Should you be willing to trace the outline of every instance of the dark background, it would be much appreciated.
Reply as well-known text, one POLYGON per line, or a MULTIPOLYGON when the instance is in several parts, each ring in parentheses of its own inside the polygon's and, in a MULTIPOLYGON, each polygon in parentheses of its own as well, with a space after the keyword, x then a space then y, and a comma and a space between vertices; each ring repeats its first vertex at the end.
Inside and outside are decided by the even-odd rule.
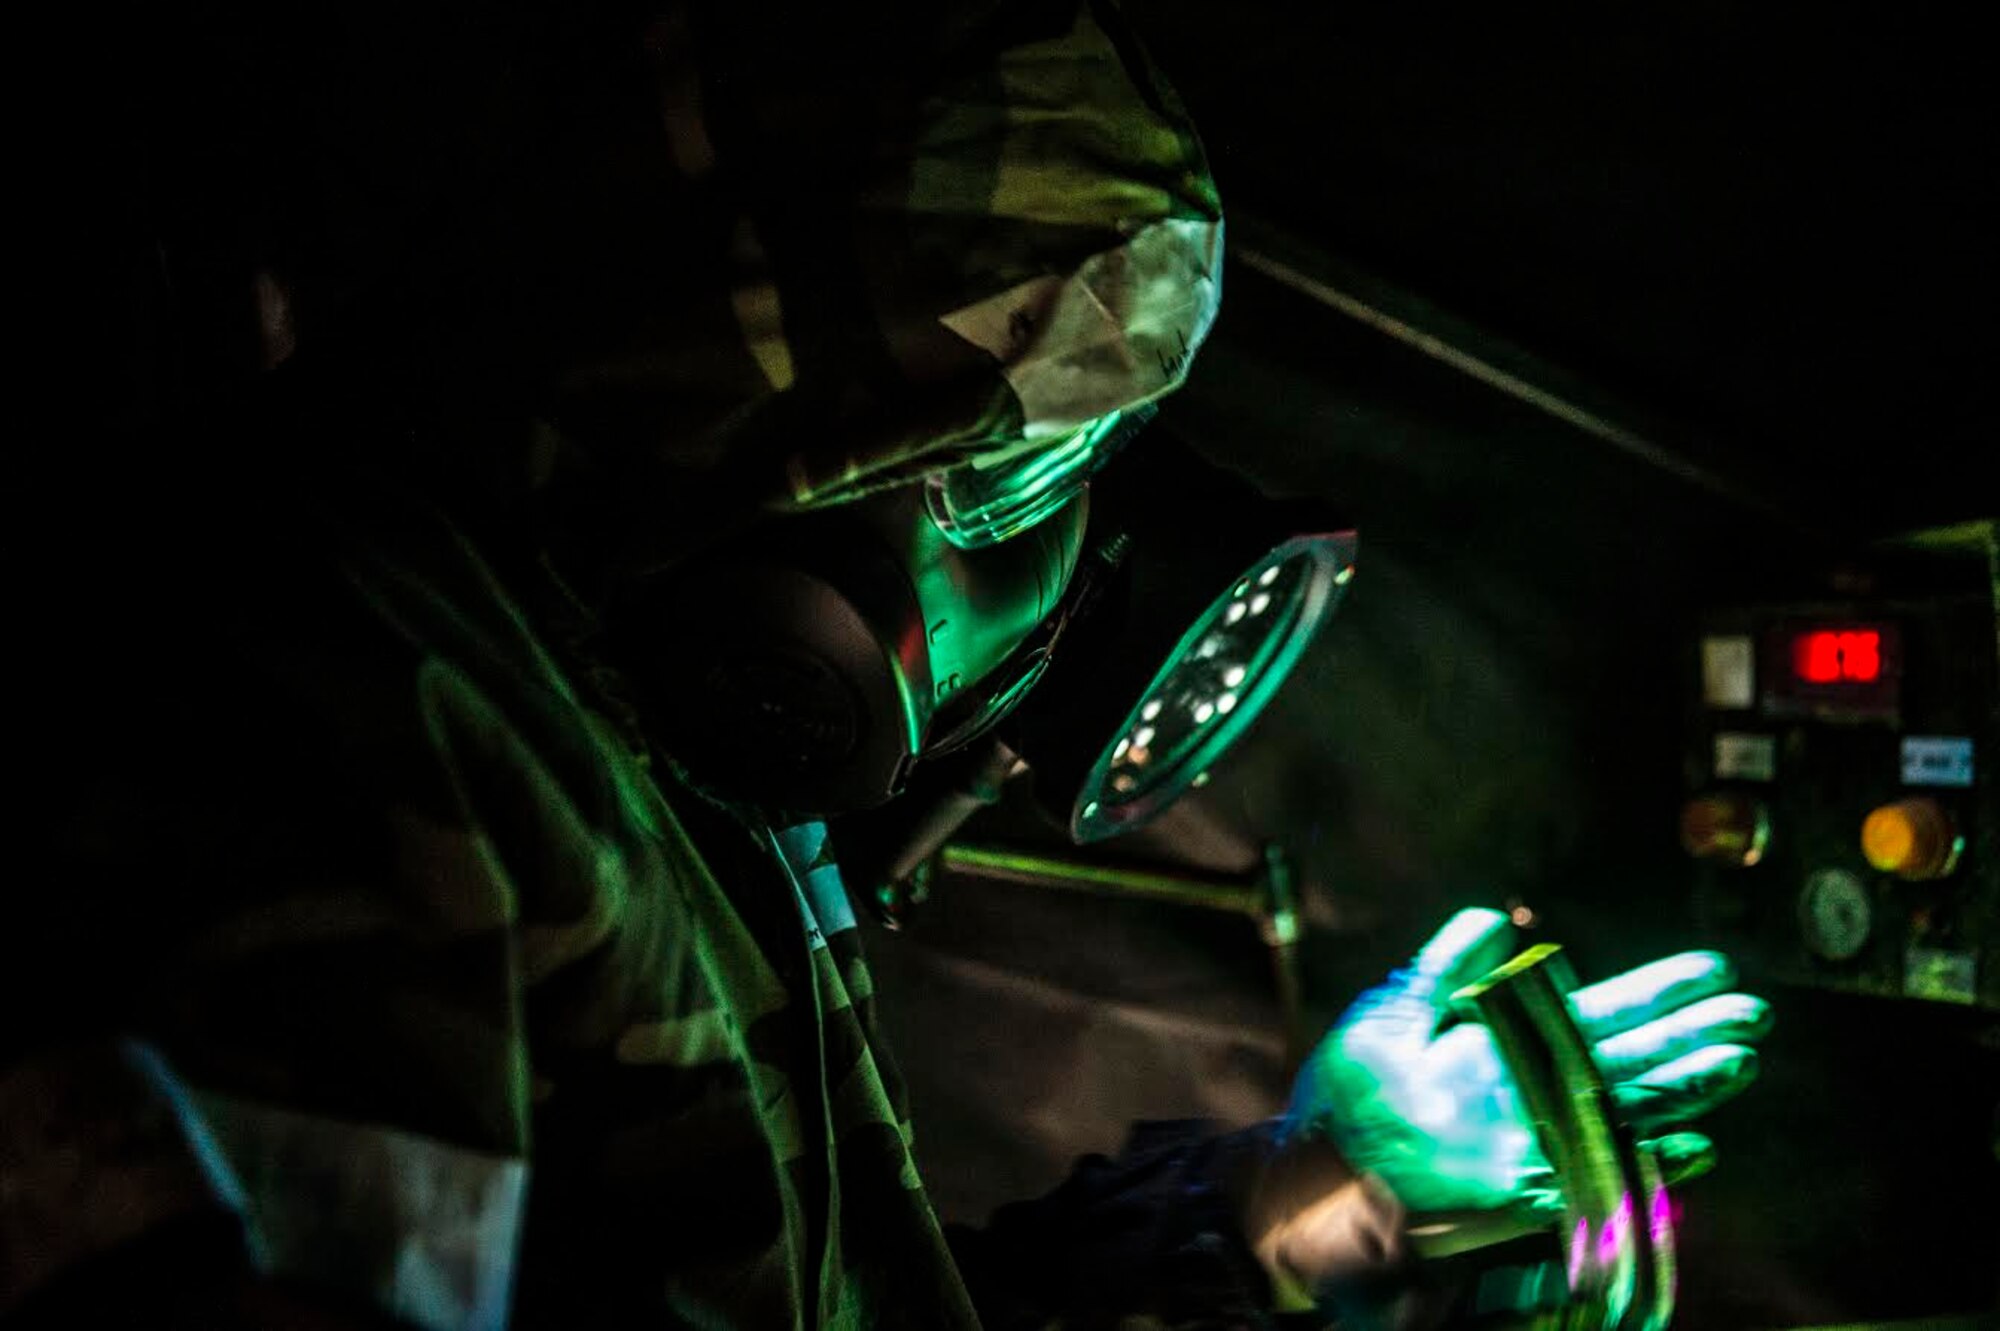
MULTIPOLYGON (((1334 624, 1214 784, 1116 855, 1243 869, 1274 839, 1302 864, 1307 887, 1306 999, 1320 1020, 1403 957, 1455 906, 1525 901, 1595 976, 1676 948, 1717 944, 1695 929, 1677 826, 1693 626, 1703 605, 1811 590, 1871 540, 1995 512, 1990 401, 1993 218, 1976 178, 1989 173, 1994 94, 1969 28, 1938 13, 1695 5, 1638 13, 1461 15, 1423 6, 1147 3, 1132 5, 1205 134, 1231 215, 1233 261, 1219 330, 1162 422, 1274 492, 1327 497, 1352 514, 1363 534, 1360 574, 1334 624), (1637 433, 1654 451, 1620 449, 1285 287, 1240 257, 1252 251, 1342 287, 1637 433)), ((887 1003, 918 1098, 919 1148, 942 1206, 964 1218, 1053 1182, 1075 1152, 1114 1149, 1129 1119, 1199 1113, 1236 1121, 1272 1111, 1284 1086, 1277 1010, 1262 948, 1248 922, 1011 886, 947 880, 907 931, 875 940, 887 1003)), ((1779 1014, 1756 1089, 1711 1119, 1724 1167, 1686 1193, 1682 1325, 1768 1328, 1990 1310, 2000 1263, 1999 1032, 1992 1014, 1761 983, 1779 1014)), ((977 839, 1053 842, 1022 799, 968 830, 977 839)))

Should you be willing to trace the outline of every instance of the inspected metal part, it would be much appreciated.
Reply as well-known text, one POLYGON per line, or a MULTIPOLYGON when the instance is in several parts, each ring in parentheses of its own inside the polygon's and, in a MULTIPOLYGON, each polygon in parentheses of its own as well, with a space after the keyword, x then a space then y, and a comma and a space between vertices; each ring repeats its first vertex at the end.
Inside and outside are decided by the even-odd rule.
POLYGON ((1567 1000, 1575 982, 1559 945, 1535 946, 1452 997, 1455 1010, 1486 1025, 1517 1086, 1540 1145, 1552 1168, 1564 1208, 1563 1244, 1571 1294, 1569 1305, 1532 1325, 1574 1331, 1662 1331, 1671 1322, 1675 1290, 1675 1239, 1671 1204, 1657 1164, 1615 1115, 1610 1091, 1567 1000))

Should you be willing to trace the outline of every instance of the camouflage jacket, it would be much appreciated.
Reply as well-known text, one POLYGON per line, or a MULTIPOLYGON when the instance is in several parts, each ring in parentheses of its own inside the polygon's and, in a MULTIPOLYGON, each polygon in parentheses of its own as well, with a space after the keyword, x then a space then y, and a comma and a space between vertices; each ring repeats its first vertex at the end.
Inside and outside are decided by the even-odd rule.
POLYGON ((16 911, 0 1110, 0 1313, 101 1295, 105 1258, 175 1233, 173 1288, 236 1262, 346 1304, 420 1326, 970 1327, 988 1325, 1239 1325, 1251 1322, 1262 1287, 1219 1217, 1225 1146, 1157 1134, 1120 1161, 1093 1160, 1053 1196, 1012 1209, 953 1254, 913 1169, 902 1093, 873 1025, 871 989, 841 887, 816 824, 774 832, 710 806, 652 774, 578 691, 502 585, 453 528, 420 506, 332 481, 254 521, 237 520, 102 589, 54 662, 62 748, 46 758, 52 879, 16 911))

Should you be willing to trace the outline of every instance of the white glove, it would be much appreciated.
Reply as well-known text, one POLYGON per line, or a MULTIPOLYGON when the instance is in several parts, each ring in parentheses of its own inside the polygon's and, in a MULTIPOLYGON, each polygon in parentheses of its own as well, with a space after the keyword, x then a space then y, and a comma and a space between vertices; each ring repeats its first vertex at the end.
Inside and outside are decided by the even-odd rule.
MULTIPOLYGON (((1400 1257, 1407 1213, 1519 1210, 1529 1214, 1550 1203, 1551 1174, 1489 1032, 1476 1022, 1451 1019, 1450 995, 1507 960, 1516 949, 1512 928, 1500 912, 1474 909, 1455 915, 1406 967, 1356 1002, 1307 1060, 1299 1075, 1249 1237, 1282 1292, 1297 1296, 1400 1257)), ((1747 1044, 1769 1030, 1770 1010, 1760 998, 1728 991, 1735 980, 1729 960, 1714 952, 1688 952, 1657 961, 1571 994, 1571 1007, 1604 1072, 1622 1119, 1646 1136, 1698 1116, 1744 1089, 1755 1076, 1757 1055, 1747 1044)), ((1694 1172, 1713 1150, 1704 1137, 1676 1134, 1677 1173, 1694 1172)))

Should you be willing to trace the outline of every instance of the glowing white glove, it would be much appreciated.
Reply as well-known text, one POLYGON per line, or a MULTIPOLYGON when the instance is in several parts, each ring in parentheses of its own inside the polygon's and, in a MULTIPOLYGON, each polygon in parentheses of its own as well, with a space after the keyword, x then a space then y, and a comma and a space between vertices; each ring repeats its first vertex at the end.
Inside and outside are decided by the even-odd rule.
MULTIPOLYGON (((1489 1033, 1478 1023, 1451 1020, 1449 997, 1514 954, 1513 930, 1500 912, 1468 909, 1453 917, 1406 968, 1360 999, 1308 1059, 1297 1079, 1252 1244, 1283 1289, 1311 1289, 1396 1254, 1403 1212, 1503 1210, 1544 1201, 1551 1174, 1489 1033), (1328 1195, 1312 1196, 1314 1179, 1335 1185, 1328 1195)), ((1720 954, 1691 951, 1575 991, 1570 1004, 1610 1086, 1622 1119, 1647 1136, 1702 1114, 1742 1090, 1755 1076, 1756 1055, 1747 1045, 1770 1027, 1769 1005, 1752 996, 1730 992, 1734 969, 1720 954)), ((1678 1133, 1672 1140, 1677 1173, 1692 1172, 1711 1149, 1704 1138, 1678 1133)))

